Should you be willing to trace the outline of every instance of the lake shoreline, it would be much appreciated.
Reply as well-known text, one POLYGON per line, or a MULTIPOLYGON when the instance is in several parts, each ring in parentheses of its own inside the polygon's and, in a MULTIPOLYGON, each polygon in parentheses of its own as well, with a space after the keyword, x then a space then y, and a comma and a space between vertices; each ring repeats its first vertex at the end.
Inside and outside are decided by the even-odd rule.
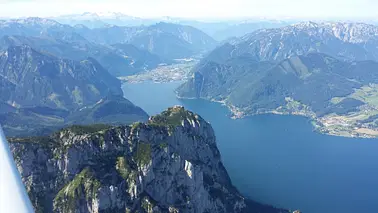
MULTIPOLYGON (((212 102, 219 103, 224 106, 226 106, 231 113, 231 119, 240 119, 253 116, 266 114, 285 115, 289 115, 300 116, 305 117, 311 119, 311 123, 315 131, 322 134, 341 137, 354 138, 377 138, 377 136, 366 134, 362 134, 356 131, 356 127, 352 127, 347 133, 350 134, 346 134, 345 130, 343 131, 333 131, 329 128, 327 128, 327 120, 318 117, 313 113, 304 112, 300 111, 286 112, 274 110, 270 110, 253 113, 245 113, 245 111, 229 103, 225 100, 218 101, 220 100, 211 99, 199 98, 200 99, 212 102)), ((179 99, 188 100, 199 99, 197 98, 188 98, 179 96, 176 92, 176 97, 179 99)))
MULTIPOLYGON (((288 115, 293 115, 302 116, 311 119, 311 123, 315 131, 319 133, 327 135, 343 137, 352 138, 378 138, 378 131, 370 128, 360 127, 353 125, 349 124, 344 120, 335 116, 327 116, 319 117, 313 112, 310 109, 306 110, 285 109, 283 106, 273 110, 262 110, 258 112, 252 113, 246 113, 246 111, 241 108, 237 107, 225 100, 220 100, 205 98, 199 98, 199 99, 217 103, 226 106, 231 114, 230 117, 233 119, 239 119, 252 116, 265 114, 288 115)), ((140 81, 126 81, 123 83, 130 84, 139 84, 145 82, 152 82, 158 84, 162 84, 171 82, 183 82, 183 79, 169 79, 169 81, 163 81, 145 80, 140 81)), ((176 98, 184 100, 193 100, 198 98, 188 97, 182 97, 178 95, 175 90, 176 98)))

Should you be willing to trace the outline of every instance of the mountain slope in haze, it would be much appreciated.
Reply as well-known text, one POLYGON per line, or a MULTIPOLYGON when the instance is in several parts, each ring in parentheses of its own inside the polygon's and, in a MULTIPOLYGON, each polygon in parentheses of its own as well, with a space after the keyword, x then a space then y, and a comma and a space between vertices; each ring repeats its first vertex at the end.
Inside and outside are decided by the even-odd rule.
POLYGON ((188 57, 195 55, 215 47, 216 43, 211 37, 199 30, 189 26, 161 22, 150 26, 130 27, 109 26, 109 27, 96 29, 82 28, 78 29, 77 32, 89 40, 98 43, 107 44, 109 45, 119 43, 129 43, 134 45, 139 48, 144 49, 161 57, 167 59, 172 59, 188 57))
POLYGON ((289 22, 273 21, 246 21, 248 22, 236 23, 231 24, 228 26, 223 28, 216 31, 211 34, 210 35, 215 39, 219 41, 221 41, 232 38, 236 37, 240 37, 252 32, 256 30, 265 29, 275 28, 282 27, 286 26, 290 24, 289 22))
POLYGON ((288 213, 288 211, 257 203, 243 197, 233 185, 221 161, 221 157, 211 125, 199 116, 180 107, 176 106, 150 118, 147 123, 135 123, 129 126, 114 127, 100 126, 75 126, 64 129, 48 137, 9 138, 12 153, 36 212, 139 212, 143 213, 152 212, 218 212, 225 213, 232 212, 239 213, 243 212, 276 213, 288 213))
POLYGON ((318 52, 323 53, 345 60, 378 60, 378 27, 371 25, 360 23, 340 23, 336 22, 322 23, 306 22, 279 28, 258 30, 239 38, 234 39, 228 42, 233 46, 227 52, 223 53, 231 58, 245 54, 249 54, 253 56, 255 60, 274 61, 278 61, 283 60, 290 56, 318 52))
POLYGON ((86 42, 86 39, 79 34, 75 32, 75 28, 68 25, 61 24, 53 20, 43 18, 33 17, 28 17, 30 18, 20 19, 0 20, 0 37, 7 36, 18 35, 23 36, 46 37, 52 37, 64 41, 81 43, 82 42, 86 42))
POLYGON ((131 44, 117 43, 119 44, 115 44, 111 45, 111 46, 117 54, 124 56, 124 58, 130 59, 131 61, 130 65, 133 67, 140 69, 142 68, 145 70, 150 70, 157 67, 160 64, 168 63, 172 63, 172 61, 170 60, 165 60, 161 59, 158 55, 148 52, 150 51, 140 49, 135 46, 131 44))
MULTIPOLYGON (((338 123, 343 127, 339 129, 345 130, 347 135, 375 136, 376 121, 374 117, 377 113, 378 105, 374 100, 378 93, 376 89, 378 82, 378 63, 373 61, 348 62, 320 53, 312 53, 307 55, 293 56, 278 63, 259 61, 254 60, 255 55, 246 55, 230 59, 223 62, 204 61, 199 64, 195 70, 194 77, 177 90, 179 96, 201 98, 211 100, 224 101, 233 111, 236 116, 240 116, 266 112, 302 114, 317 119, 320 123, 325 125, 336 120, 334 127, 339 128, 338 123), (364 129, 369 128, 375 131, 367 135, 353 129, 364 129)), ((334 131, 328 129, 323 131, 334 131)))
POLYGON ((95 123, 117 125, 128 124, 132 123, 136 121, 143 121, 147 120, 147 114, 140 108, 134 105, 133 103, 119 95, 109 94, 109 95, 101 99, 94 104, 86 106, 80 109, 75 111, 69 115, 65 119, 67 125, 77 124, 82 125, 86 125, 95 123))
POLYGON ((82 28, 86 27, 91 29, 98 28, 105 28, 110 25, 120 26, 122 27, 126 26, 130 27, 143 25, 147 26, 156 24, 161 22, 175 24, 190 26, 199 29, 218 41, 222 41, 229 38, 242 36, 248 33, 250 33, 256 30, 266 28, 272 28, 285 26, 290 24, 291 22, 287 21, 267 20, 224 20, 220 21, 208 20, 195 20, 168 16, 150 19, 134 17, 119 13, 114 12, 100 13, 94 13, 87 12, 80 14, 74 14, 55 17, 50 18, 63 24, 67 24, 75 27, 82 28))
POLYGON ((0 74, 10 82, 16 86, 11 89, 11 96, 2 101, 8 102, 21 107, 27 107, 36 105, 64 109, 75 109, 87 104, 93 103, 109 93, 122 94, 120 82, 112 76, 94 60, 89 58, 88 60, 77 62, 58 58, 40 53, 28 46, 24 45, 22 46, 14 46, 10 47, 0 55, 0 74))
POLYGON ((142 110, 123 98, 120 81, 108 73, 96 60, 89 58, 80 62, 66 59, 61 59, 51 55, 41 53, 26 45, 21 46, 11 46, 4 52, 0 54, 0 110, 0 119, 7 135, 14 135, 45 134, 70 123, 86 124, 94 122, 113 123, 130 123, 138 120, 142 121, 147 119, 147 114, 142 110))
POLYGON ((206 50, 210 50, 211 48, 215 47, 216 43, 212 38, 201 31, 192 27, 166 23, 162 22, 157 24, 150 26, 146 29, 135 36, 129 42, 143 49, 146 49, 153 53, 160 55, 165 58, 173 59, 190 57, 190 56, 198 54, 206 50))
POLYGON ((126 43, 141 30, 146 27, 140 26, 126 27, 114 25, 108 25, 104 27, 91 29, 85 26, 80 25, 76 25, 75 28, 76 32, 84 37, 89 41, 100 44, 106 45, 110 45, 120 43, 126 43))

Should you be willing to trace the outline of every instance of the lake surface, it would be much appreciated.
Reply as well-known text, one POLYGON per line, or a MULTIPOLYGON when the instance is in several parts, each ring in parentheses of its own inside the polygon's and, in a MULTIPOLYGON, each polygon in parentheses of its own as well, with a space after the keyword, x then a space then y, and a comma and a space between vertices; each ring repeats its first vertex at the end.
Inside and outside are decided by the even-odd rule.
POLYGON ((266 115, 261 115, 235 120, 229 118, 229 112, 227 108, 219 104, 201 100, 180 100, 175 97, 174 90, 181 82, 165 83, 161 84, 149 82, 123 85, 125 97, 142 108, 151 115, 156 114, 170 106, 177 105, 182 105, 186 108, 197 113, 212 124, 216 134, 218 147, 221 153, 223 162, 234 184, 244 195, 257 201, 293 210, 298 209, 305 213, 378 213, 378 139, 356 139, 324 135, 314 132, 310 121, 306 118, 298 116, 266 115))

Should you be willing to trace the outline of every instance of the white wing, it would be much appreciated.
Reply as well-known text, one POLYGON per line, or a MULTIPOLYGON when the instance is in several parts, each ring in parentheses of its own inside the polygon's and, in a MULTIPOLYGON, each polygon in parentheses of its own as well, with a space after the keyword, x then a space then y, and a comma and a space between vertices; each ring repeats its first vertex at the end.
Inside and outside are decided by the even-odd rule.
POLYGON ((0 126, 0 212, 15 213, 30 213, 34 212, 31 204, 22 181, 19 173, 14 162, 12 153, 10 151, 8 143, 0 126))

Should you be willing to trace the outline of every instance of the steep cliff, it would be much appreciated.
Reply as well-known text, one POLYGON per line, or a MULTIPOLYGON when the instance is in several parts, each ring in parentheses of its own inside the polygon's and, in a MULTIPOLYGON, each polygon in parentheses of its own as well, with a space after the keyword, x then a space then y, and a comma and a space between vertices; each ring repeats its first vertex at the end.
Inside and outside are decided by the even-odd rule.
POLYGON ((9 139, 11 148, 17 165, 37 213, 39 212, 170 212, 288 212, 246 200, 232 185, 229 177, 221 161, 221 157, 216 145, 215 135, 211 126, 199 116, 186 110, 182 107, 176 106, 167 110, 156 116, 152 117, 145 123, 135 123, 129 126, 113 127, 99 125, 95 126, 74 126, 60 131, 48 137, 30 138, 15 138, 9 139))

